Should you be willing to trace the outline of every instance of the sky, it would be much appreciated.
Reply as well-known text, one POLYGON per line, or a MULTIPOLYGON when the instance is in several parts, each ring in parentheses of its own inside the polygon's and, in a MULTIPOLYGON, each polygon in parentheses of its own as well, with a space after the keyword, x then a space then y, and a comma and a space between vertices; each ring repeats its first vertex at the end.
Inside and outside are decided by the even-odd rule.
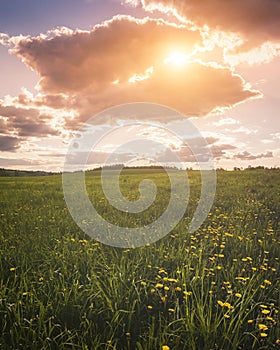
POLYGON ((165 164, 174 163, 174 153, 185 167, 195 167, 197 163, 197 133, 191 132, 190 122, 207 143, 216 168, 226 168, 255 166, 280 167, 280 2, 276 0, 206 0, 202 2, 193 0, 101 0, 9 0, 0 3, 0 167, 17 169, 59 171, 63 169, 67 153, 74 137, 83 139, 87 149, 76 151, 81 158, 86 154, 85 162, 89 168, 101 165, 108 159, 131 164, 151 164, 153 158, 165 164), (93 139, 101 135, 100 130, 106 131, 106 136, 93 147, 93 139), (113 107, 128 103, 133 104, 128 108, 113 107), (137 147, 131 146, 133 141, 138 141, 137 147), (141 153, 149 158, 144 161, 141 153))

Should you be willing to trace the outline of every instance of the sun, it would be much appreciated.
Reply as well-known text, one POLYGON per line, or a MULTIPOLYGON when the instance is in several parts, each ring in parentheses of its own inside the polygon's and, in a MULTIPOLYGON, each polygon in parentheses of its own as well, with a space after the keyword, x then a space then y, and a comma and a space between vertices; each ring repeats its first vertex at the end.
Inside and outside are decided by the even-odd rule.
POLYGON ((184 63, 188 60, 189 56, 179 51, 174 51, 176 52, 172 52, 169 56, 164 59, 164 63, 166 64, 170 63, 176 65, 180 65, 184 63))

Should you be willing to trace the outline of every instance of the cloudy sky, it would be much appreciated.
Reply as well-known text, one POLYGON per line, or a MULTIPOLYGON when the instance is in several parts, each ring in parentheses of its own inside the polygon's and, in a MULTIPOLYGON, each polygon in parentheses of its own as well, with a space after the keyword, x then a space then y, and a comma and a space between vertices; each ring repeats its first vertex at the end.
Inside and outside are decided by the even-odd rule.
MULTIPOLYGON (((80 127, 85 127, 90 117, 99 116, 87 131, 87 135, 109 125, 119 125, 116 119, 122 119, 121 114, 112 122, 112 116, 100 113, 110 107, 126 103, 145 102, 165 105, 175 110, 179 114, 145 112, 136 114, 140 126, 132 125, 129 130, 121 128, 104 139, 87 160, 90 165, 98 165, 105 161, 115 148, 127 140, 148 139, 141 147, 151 151, 162 162, 172 162, 171 152, 175 153, 186 166, 191 166, 196 160, 193 154, 197 135, 188 134, 186 120, 196 126, 206 141, 215 161, 215 166, 227 168, 263 165, 271 167, 280 166, 280 2, 276 0, 208 0, 202 1, 184 0, 58 0, 41 1, 31 0, 0 1, 0 167, 24 169, 61 170, 70 141, 80 127), (187 140, 179 139, 169 131, 178 129, 187 140), (151 140, 163 145, 151 147, 151 140)), ((133 156, 128 147, 119 152, 124 158, 114 157, 115 161, 133 161, 133 156)))

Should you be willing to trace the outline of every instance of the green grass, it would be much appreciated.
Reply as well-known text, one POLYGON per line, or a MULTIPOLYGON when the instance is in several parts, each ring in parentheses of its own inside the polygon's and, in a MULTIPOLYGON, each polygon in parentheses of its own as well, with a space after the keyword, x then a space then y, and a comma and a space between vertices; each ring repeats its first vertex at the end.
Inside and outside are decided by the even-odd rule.
MULTIPOLYGON (((249 170, 240 172, 227 172, 219 171, 216 198, 207 219, 197 232, 192 234, 186 229, 199 199, 200 183, 199 172, 193 171, 188 173, 191 186, 191 197, 185 216, 170 234, 154 244, 134 249, 122 249, 106 246, 87 237, 77 226, 69 214, 62 193, 61 176, 0 178, 0 349, 119 349, 162 349, 163 344, 177 350, 208 349, 278 349, 280 345, 279 309, 280 305, 280 263, 279 202, 280 172, 276 170, 249 170)), ((121 213, 113 209, 102 195, 99 172, 90 173, 86 175, 88 193, 98 212, 113 223, 134 227, 151 222, 165 210, 169 197, 169 184, 167 176, 158 170, 150 171, 125 170, 121 176, 121 186, 124 196, 131 200, 138 199, 137 185, 142 178, 152 178, 158 186, 158 194, 152 207, 141 214, 121 213)))

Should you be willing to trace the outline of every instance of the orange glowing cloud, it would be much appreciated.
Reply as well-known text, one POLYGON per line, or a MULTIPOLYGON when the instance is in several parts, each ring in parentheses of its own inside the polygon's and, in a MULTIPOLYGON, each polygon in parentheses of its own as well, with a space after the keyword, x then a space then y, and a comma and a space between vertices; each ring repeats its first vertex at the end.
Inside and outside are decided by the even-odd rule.
POLYGON ((140 0, 136 3, 135 0, 126 0, 126 2, 136 5, 140 4, 148 11, 152 11, 157 10, 166 13, 171 13, 182 21, 190 21, 201 28, 207 26, 212 30, 216 30, 235 33, 239 35, 243 40, 242 50, 248 50, 267 42, 276 43, 280 43, 280 2, 276 0, 225 0, 206 0, 202 1, 192 0, 185 1, 179 0, 140 0))

